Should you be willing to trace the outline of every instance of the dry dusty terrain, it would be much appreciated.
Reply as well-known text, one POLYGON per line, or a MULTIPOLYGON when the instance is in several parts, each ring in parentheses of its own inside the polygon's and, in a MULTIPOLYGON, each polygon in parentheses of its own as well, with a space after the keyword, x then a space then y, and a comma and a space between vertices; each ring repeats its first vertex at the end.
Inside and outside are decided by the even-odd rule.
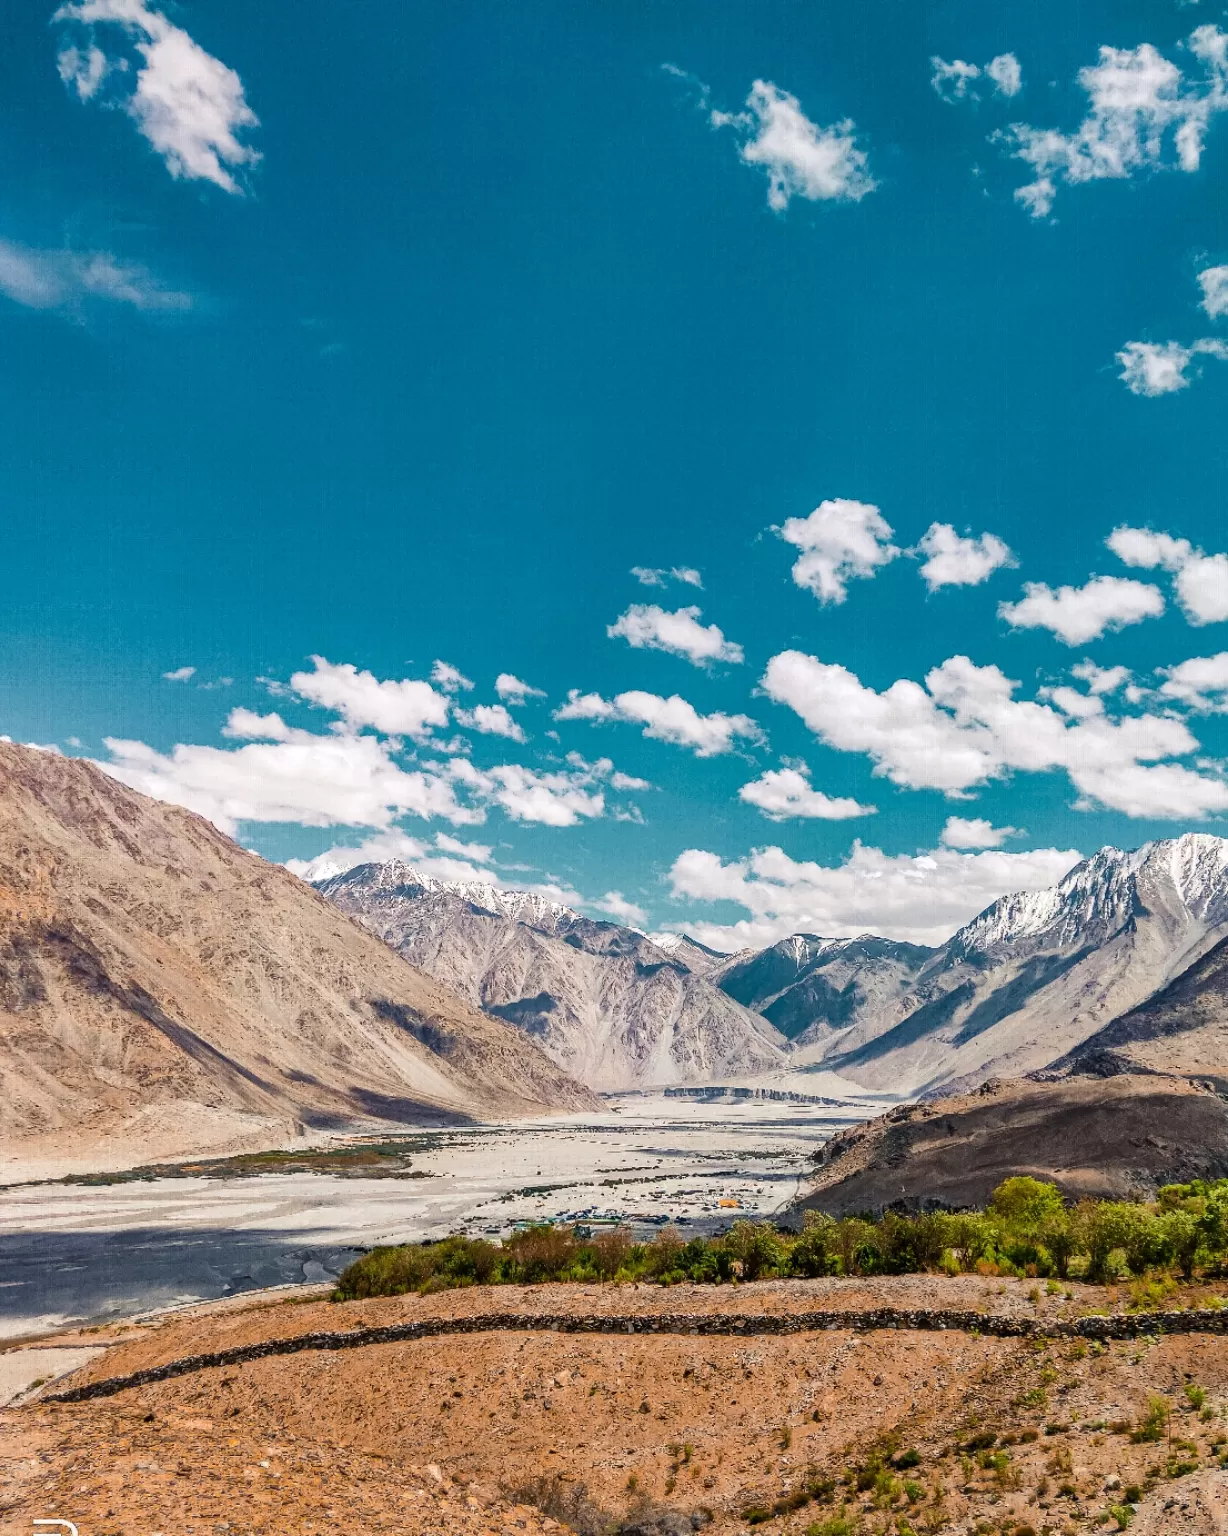
POLYGON ((1068 1198, 1148 1198, 1164 1183, 1228 1176, 1228 1101, 1212 1088, 1178 1077, 1139 1073, 1102 1078, 1077 1076, 1055 1081, 991 1080, 972 1093, 902 1106, 832 1138, 819 1150, 819 1173, 799 1205, 841 1215, 880 1209, 901 1202, 913 1208, 931 1202, 954 1207, 985 1206, 997 1184, 1009 1176, 1026 1175, 1054 1183, 1068 1198))
POLYGON ((129 790, 88 762, 0 742, 0 1180, 130 1166, 164 1157, 284 1145, 309 1128, 366 1121, 447 1124, 598 1106, 595 1096, 565 1076, 523 1033, 479 1011, 409 965, 286 870, 245 851, 201 817, 129 790))
MULTIPOLYGON (((73 1385, 159 1364, 192 1353, 313 1331, 494 1312, 597 1313, 612 1320, 610 1333, 493 1332, 291 1355, 203 1370, 80 1405, 31 1401, 0 1414, 0 1530, 28 1533, 35 1515, 71 1517, 85 1536, 311 1531, 484 1532, 563 1530, 548 1520, 573 1509, 575 1529, 597 1531, 602 1511, 616 1528, 664 1533, 700 1525, 715 1535, 750 1530, 747 1515, 823 1473, 838 1478, 890 1434, 895 1452, 917 1450, 918 1463, 878 1489, 846 1492, 862 1531, 1061 1533, 1091 1529, 1137 1485, 1144 1495, 1132 1529, 1147 1536, 1206 1536, 1228 1528, 1228 1475, 1217 1466, 1228 1398, 1228 1341, 1195 1335, 1097 1345, 996 1338, 962 1331, 836 1330, 770 1337, 619 1334, 616 1319, 633 1314, 908 1307, 974 1308, 1014 1316, 1069 1317, 1107 1299, 1099 1289, 1032 1299, 1030 1282, 920 1276, 888 1280, 767 1283, 737 1287, 509 1287, 343 1304, 314 1300, 205 1308, 134 1330, 71 1379, 73 1385), (1161 1441, 1134 1443, 1129 1434, 1158 1394, 1174 1409, 1161 1441), (1189 1405, 1187 1385, 1206 1389, 1204 1415, 1189 1405), (993 1440, 980 1454, 962 1449, 977 1435, 993 1440)), ((800 1533, 834 1506, 814 1501, 755 1526, 769 1533, 800 1533)))

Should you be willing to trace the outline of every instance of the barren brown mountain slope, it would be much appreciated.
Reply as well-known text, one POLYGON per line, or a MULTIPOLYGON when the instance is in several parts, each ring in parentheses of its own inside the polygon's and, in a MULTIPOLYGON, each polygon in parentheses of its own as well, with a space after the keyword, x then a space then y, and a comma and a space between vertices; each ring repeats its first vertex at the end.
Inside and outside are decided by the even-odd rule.
POLYGON ((156 1157, 277 1143, 307 1126, 374 1118, 421 1123, 591 1107, 596 1101, 514 1029, 480 1012, 402 960, 285 870, 243 850, 205 820, 183 809, 153 801, 117 783, 88 762, 0 742, 0 1180, 44 1166, 115 1167, 156 1157))
POLYGON ((1228 1175, 1228 1103, 1216 1093, 1176 1077, 1124 1075, 1110 1078, 1074 1077, 1055 1082, 992 1080, 973 1093, 902 1107, 838 1135, 821 1148, 819 1173, 800 1204, 840 1215, 880 1209, 899 1202, 915 1207, 931 1201, 957 1207, 985 1204, 996 1185, 1008 1176, 1023 1174, 1055 1182, 1067 1197, 1130 1198, 1152 1193, 1162 1183, 1228 1175))
POLYGON ((351 1303, 259 1306, 170 1320, 116 1345, 76 1378, 109 1376, 241 1341, 504 1309, 608 1315, 611 1331, 575 1334, 519 1329, 251 1360, 128 1389, 92 1402, 15 1406, 0 1415, 0 1531, 28 1532, 30 1517, 50 1509, 89 1533, 385 1530, 407 1536, 579 1531, 585 1536, 676 1536, 700 1528, 715 1536, 744 1536, 752 1523, 767 1536, 797 1536, 846 1510, 845 1530, 865 1536, 1069 1533, 1104 1528, 1106 1508, 1138 1503, 1135 1530, 1156 1536, 1214 1536, 1228 1496, 1228 1474, 1221 1468, 1228 1361, 1221 1337, 1181 1335, 1096 1344, 1049 1335, 1043 1326, 1116 1300, 1103 1289, 1071 1285, 1071 1296, 1036 1296, 1030 1281, 930 1276, 758 1283, 735 1288, 574 1286, 464 1291, 351 1303), (751 1336, 621 1333, 617 1319, 739 1310, 750 1318, 804 1308, 870 1309, 881 1306, 957 1308, 1041 1323, 1035 1338, 997 1338, 979 1330, 852 1327, 751 1336), (1169 1420, 1153 1438, 1131 1438, 1159 1396, 1169 1420), (1200 1410, 1186 1386, 1205 1392, 1200 1410))
POLYGON ((1110 1075, 1121 1072, 1153 1071, 1211 1081, 1223 1092, 1228 1091, 1228 939, 1224 939, 1138 1007, 1122 1015, 1056 1064, 1054 1068, 1110 1075))

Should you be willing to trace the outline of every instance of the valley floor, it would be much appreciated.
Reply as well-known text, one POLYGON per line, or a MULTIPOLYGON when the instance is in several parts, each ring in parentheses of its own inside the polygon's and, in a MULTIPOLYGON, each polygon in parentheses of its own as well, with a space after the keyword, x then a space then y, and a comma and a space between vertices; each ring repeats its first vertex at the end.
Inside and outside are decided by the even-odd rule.
POLYGON ((1121 1311, 1128 1297, 1074 1284, 1062 1295, 1039 1295, 1029 1281, 923 1275, 888 1279, 769 1282, 731 1287, 553 1286, 469 1290, 359 1302, 250 1298, 58 1341, 64 1348, 106 1345, 69 1382, 110 1378, 203 1352, 315 1332, 508 1312, 600 1316, 607 1331, 580 1335, 516 1329, 255 1359, 126 1389, 97 1401, 57 1405, 35 1397, 0 1414, 0 1530, 29 1533, 33 1517, 71 1518, 84 1536, 126 1536, 385 1531, 411 1536, 618 1529, 663 1536, 694 1528, 725 1536, 755 1528, 774 1536, 797 1536, 847 1503, 851 1531, 1062 1533, 1118 1527, 1109 1510, 1137 1500, 1134 1536, 1211 1536, 1228 1526, 1228 1474, 1221 1466, 1228 1400, 1228 1348, 1223 1337, 1190 1334, 1089 1345, 1080 1340, 995 1338, 978 1331, 862 1328, 751 1337, 623 1333, 620 1319, 739 1312, 750 1316, 826 1309, 943 1308, 1057 1323, 1105 1306, 1121 1311), (849 1486, 841 1477, 872 1462, 876 1449, 914 1463, 849 1486), (1152 1440, 1131 1438, 1158 1397, 1169 1415, 1152 1440), (792 1493, 798 1508, 772 1507, 792 1493))
POLYGON ((608 1216, 647 1230, 667 1219, 698 1232, 740 1216, 770 1216, 794 1199, 815 1147, 835 1132, 881 1111, 885 1100, 875 1096, 826 1102, 717 1099, 706 1103, 651 1093, 610 1098, 608 1113, 426 1132, 388 1133, 374 1140, 399 1152, 380 1176, 342 1166, 354 1140, 334 1141, 339 1171, 263 1172, 260 1162, 180 1165, 179 1174, 100 1183, 20 1184, 0 1189, 0 1338, 22 1336, 78 1321, 114 1318, 270 1286, 328 1280, 364 1248, 380 1243, 437 1237, 459 1229, 495 1235, 522 1221, 608 1216))

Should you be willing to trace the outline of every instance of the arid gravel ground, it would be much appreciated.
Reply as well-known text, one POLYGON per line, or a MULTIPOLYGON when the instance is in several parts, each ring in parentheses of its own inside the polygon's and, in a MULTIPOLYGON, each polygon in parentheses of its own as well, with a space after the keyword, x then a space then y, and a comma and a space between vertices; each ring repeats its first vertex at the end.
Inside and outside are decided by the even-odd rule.
MULTIPOLYGON (((797 1536, 847 1499, 864 1532, 1069 1532, 1118 1527, 1104 1512, 1138 1489, 1143 1495, 1132 1530, 1145 1536, 1208 1536, 1228 1529, 1228 1475, 1218 1465, 1228 1400, 1228 1340, 1200 1335, 1094 1346, 903 1330, 742 1338, 663 1335, 488 1333, 280 1357, 200 1372, 80 1405, 25 1404, 0 1414, 0 1530, 29 1533, 33 1516, 71 1517, 85 1536, 190 1536, 226 1532, 561 1532, 550 1520, 583 1485, 589 1505, 632 1529, 667 1531, 662 1515, 698 1516, 714 1536, 750 1530, 746 1515, 821 1473, 838 1478, 891 1434, 895 1452, 917 1450, 918 1463, 874 1489, 848 1489, 757 1525, 770 1536, 797 1536), (1129 1436, 1157 1395, 1173 1408, 1161 1440, 1137 1443, 1129 1436), (962 1450, 976 1435, 996 1437, 981 1453, 962 1450), (1202 1413, 1188 1401, 1187 1385, 1206 1390, 1202 1413), (527 1507, 533 1488, 546 1513, 527 1507)), ((1103 1290, 1030 1300, 1030 1282, 923 1276, 885 1280, 769 1283, 736 1287, 511 1287, 342 1304, 318 1300, 203 1308, 127 1334, 71 1380, 109 1377, 192 1353, 299 1333, 494 1310, 603 1314, 923 1306, 1048 1315, 1086 1311, 1103 1290)))

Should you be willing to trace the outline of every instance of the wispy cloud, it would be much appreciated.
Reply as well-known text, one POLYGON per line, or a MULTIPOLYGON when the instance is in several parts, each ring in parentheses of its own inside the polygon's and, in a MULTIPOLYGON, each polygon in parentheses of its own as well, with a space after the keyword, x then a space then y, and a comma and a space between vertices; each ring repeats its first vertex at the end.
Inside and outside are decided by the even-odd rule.
POLYGON ((931 86, 944 101, 951 103, 963 100, 979 100, 980 93, 977 82, 987 80, 997 95, 1010 99, 1022 90, 1022 69, 1017 56, 1008 52, 995 57, 982 67, 959 59, 947 61, 937 56, 931 58, 931 86))
POLYGON ((81 252, 68 249, 37 249, 0 239, 0 292, 11 300, 26 307, 74 315, 82 313, 90 303, 125 305, 143 312, 183 312, 193 307, 193 296, 167 287, 143 266, 126 261, 106 251, 81 252))
POLYGON ((81 100, 124 110, 175 178, 205 180, 234 195, 242 190, 237 174, 261 157, 239 136, 259 123, 246 100, 240 75, 202 48, 189 34, 140 0, 73 0, 57 9, 53 18, 66 32, 58 57, 60 76, 81 100), (112 45, 126 43, 136 59, 112 50, 112 45))
POLYGON ((643 585, 653 587, 664 587, 668 581, 675 581, 702 589, 703 585, 701 573, 695 568, 678 566, 667 568, 650 568, 638 566, 631 568, 631 573, 643 585))

